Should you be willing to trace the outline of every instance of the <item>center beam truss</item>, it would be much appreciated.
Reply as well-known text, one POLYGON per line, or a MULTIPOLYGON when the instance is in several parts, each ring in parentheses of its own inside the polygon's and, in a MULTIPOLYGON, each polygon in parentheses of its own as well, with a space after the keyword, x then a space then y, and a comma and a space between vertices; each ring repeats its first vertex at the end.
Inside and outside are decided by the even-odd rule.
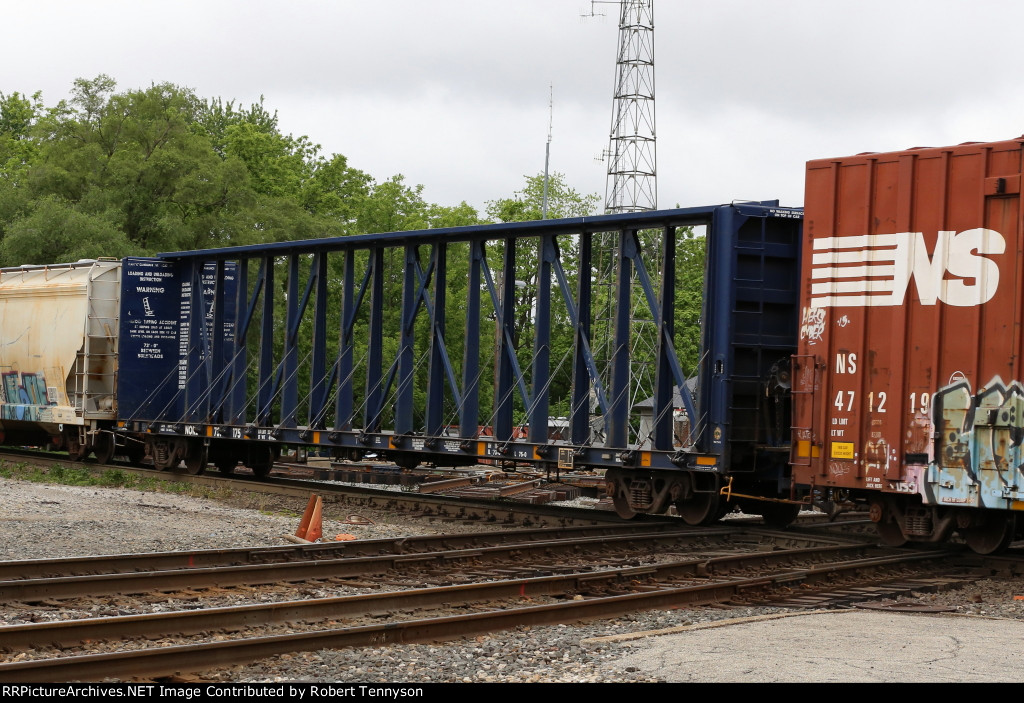
POLYGON ((799 217, 772 202, 288 242, 158 255, 179 270, 192 311, 212 310, 212 327, 194 313, 189 324, 184 385, 159 417, 127 417, 124 431, 179 432, 211 442, 258 441, 312 446, 343 458, 359 458, 372 451, 404 466, 473 464, 484 458, 510 465, 521 461, 549 468, 575 466, 722 469, 724 445, 720 438, 729 403, 708 362, 728 355, 728 331, 714 329, 719 316, 706 293, 701 368, 685 370, 703 379, 694 398, 674 348, 676 229, 703 226, 709 241, 723 240, 724 247, 708 246, 710 267, 727 265, 712 259, 715 251, 728 251, 740 224, 750 218, 799 217), (653 428, 645 438, 630 430, 631 371, 630 314, 640 295, 659 329, 654 359, 653 428), (595 304, 591 267, 595 249, 610 234, 616 246, 617 284, 613 290, 614 338, 610 376, 604 376, 592 352, 595 304), (552 386, 560 384, 569 409, 562 433, 553 433, 550 421, 552 386), (642 230, 660 236, 660 270, 651 272, 637 237, 642 230), (689 432, 684 438, 673 431, 673 413, 687 416, 689 432), (216 265, 215 285, 202 285, 201 273, 216 265), (464 320, 452 320, 453 299, 464 306, 464 320), (595 432, 591 408, 595 403, 605 432, 595 432), (233 306, 233 325, 223 325, 227 306, 233 306), (481 378, 492 358, 494 379, 481 378))

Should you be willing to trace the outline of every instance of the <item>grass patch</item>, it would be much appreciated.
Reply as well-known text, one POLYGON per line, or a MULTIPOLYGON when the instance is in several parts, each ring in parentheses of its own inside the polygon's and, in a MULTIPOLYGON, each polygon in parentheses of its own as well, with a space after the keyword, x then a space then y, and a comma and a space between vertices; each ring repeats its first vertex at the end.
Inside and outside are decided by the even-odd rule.
POLYGON ((226 501, 234 495, 230 487, 213 487, 163 480, 150 476, 144 476, 120 469, 107 468, 95 473, 86 467, 72 467, 57 465, 44 468, 23 463, 0 462, 0 477, 37 483, 44 483, 64 485, 131 489, 139 491, 169 493, 216 500, 226 501))
POLYGON ((99 485, 113 487, 133 487, 137 480, 134 476, 120 469, 105 469, 98 478, 99 485))
POLYGON ((303 513, 287 510, 280 510, 276 511, 268 510, 260 510, 259 512, 264 515, 271 517, 279 517, 292 519, 301 518, 303 513))
POLYGON ((48 473, 54 483, 58 483, 63 485, 84 486, 93 486, 98 485, 98 477, 94 476, 91 472, 83 468, 70 468, 58 465, 54 465, 48 471, 48 473))
POLYGON ((3 469, 0 473, 3 477, 16 480, 21 480, 36 483, 41 483, 54 482, 51 478, 47 469, 19 462, 14 464, 8 463, 3 464, 3 469))
POLYGON ((5 478, 35 482, 45 482, 47 475, 45 470, 39 467, 19 462, 17 463, 3 463, 0 467, 0 476, 5 478))

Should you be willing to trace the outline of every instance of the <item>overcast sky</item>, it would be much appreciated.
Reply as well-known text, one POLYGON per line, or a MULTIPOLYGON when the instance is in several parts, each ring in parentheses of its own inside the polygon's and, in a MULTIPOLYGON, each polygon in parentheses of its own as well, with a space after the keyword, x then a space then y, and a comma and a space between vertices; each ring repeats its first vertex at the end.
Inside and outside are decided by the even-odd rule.
MULTIPOLYGON (((125 90, 165 81, 192 88, 200 96, 253 102, 262 95, 286 134, 305 135, 381 181, 396 173, 425 186, 426 199, 450 206, 464 200, 482 210, 487 200, 510 196, 529 174, 543 172, 550 84, 554 93, 552 164, 578 191, 605 194, 605 165, 596 159, 608 145, 617 41, 617 5, 594 5, 606 17, 581 18, 592 9, 589 0, 54 0, 4 1, 4 33, 0 45, 0 93, 42 91, 47 106, 68 95, 73 79, 107 73, 125 90)), ((805 161, 854 153, 1014 138, 1024 133, 1024 103, 1018 35, 1024 23, 1024 3, 998 0, 654 0, 658 190, 660 207, 706 205, 740 199, 779 199, 786 205, 802 205, 805 161)))

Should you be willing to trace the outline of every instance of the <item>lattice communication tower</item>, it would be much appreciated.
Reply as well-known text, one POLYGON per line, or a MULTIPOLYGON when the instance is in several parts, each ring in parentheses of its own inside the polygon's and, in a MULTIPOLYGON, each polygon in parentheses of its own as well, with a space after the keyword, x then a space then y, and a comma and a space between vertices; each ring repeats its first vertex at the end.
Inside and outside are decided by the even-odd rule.
POLYGON ((655 125, 654 36, 653 0, 620 0, 619 38, 607 172, 605 210, 608 214, 653 210, 657 208, 655 125))

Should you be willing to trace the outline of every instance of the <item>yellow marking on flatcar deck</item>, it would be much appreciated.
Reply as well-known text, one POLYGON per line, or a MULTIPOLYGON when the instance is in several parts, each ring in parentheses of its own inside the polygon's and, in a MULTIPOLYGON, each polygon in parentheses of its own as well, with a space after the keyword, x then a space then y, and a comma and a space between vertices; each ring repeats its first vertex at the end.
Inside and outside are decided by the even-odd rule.
POLYGON ((487 443, 479 440, 478 444, 478 448, 477 452, 478 456, 486 456, 486 449, 487 443))
POLYGON ((696 461, 697 465, 708 466, 712 466, 717 463, 717 459, 712 456, 699 456, 696 461))
POLYGON ((651 452, 640 452, 640 465, 647 467, 651 466, 651 452))
POLYGON ((1016 501, 1011 501, 1010 509, 1019 511, 1024 509, 1024 501, 1018 501, 1014 500, 1016 501))
POLYGON ((574 456, 572 448, 558 448, 558 469, 572 469, 574 465, 574 456))
POLYGON ((206 429, 206 436, 209 437, 213 437, 214 435, 214 430, 213 426, 207 426, 206 429))
POLYGON ((315 444, 319 444, 320 442, 320 432, 314 432, 313 435, 313 443, 315 444))

